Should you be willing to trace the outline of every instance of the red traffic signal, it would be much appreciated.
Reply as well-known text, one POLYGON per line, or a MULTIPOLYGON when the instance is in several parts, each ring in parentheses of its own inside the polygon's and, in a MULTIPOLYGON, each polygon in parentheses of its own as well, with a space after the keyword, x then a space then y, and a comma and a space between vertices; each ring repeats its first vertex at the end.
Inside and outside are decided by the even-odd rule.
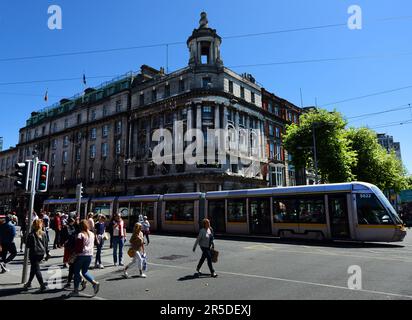
POLYGON ((41 162, 38 164, 37 171, 36 192, 47 192, 48 180, 48 176, 49 166, 48 164, 44 162, 41 162))

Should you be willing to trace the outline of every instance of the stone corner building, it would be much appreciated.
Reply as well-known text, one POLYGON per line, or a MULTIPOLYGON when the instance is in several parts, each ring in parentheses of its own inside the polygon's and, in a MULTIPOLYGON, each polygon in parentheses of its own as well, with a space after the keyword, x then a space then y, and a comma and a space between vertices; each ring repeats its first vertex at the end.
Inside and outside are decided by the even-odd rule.
POLYGON ((162 67, 159 71, 144 64, 139 73, 130 73, 95 88, 88 88, 81 94, 68 99, 63 99, 58 103, 39 112, 33 112, 26 124, 19 132, 19 142, 16 148, 0 152, 0 175, 4 177, 0 181, 0 201, 13 194, 13 182, 5 179, 16 162, 30 158, 35 148, 40 159, 50 163, 49 192, 42 198, 74 197, 76 184, 83 182, 86 195, 96 197, 135 194, 205 191, 273 186, 282 186, 300 184, 302 180, 289 163, 290 158, 282 147, 282 137, 286 124, 299 122, 300 108, 260 87, 249 73, 240 75, 225 67, 220 52, 222 40, 215 29, 209 28, 206 14, 202 13, 199 27, 193 31, 187 41, 189 52, 188 67, 166 74, 162 67), (183 122, 184 132, 189 128, 201 129, 205 134, 208 128, 244 128, 260 134, 265 139, 257 146, 259 155, 263 159, 258 172, 240 163, 195 165, 181 164, 155 165, 151 158, 151 152, 157 143, 151 140, 154 130, 163 128, 175 133, 174 123, 177 119, 183 122))

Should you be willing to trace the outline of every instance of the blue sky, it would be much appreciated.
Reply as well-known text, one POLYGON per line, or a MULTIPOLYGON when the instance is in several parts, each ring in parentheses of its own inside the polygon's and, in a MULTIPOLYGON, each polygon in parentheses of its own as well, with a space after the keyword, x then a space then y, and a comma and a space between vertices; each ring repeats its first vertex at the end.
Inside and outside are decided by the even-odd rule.
MULTIPOLYGON (((198 24, 200 11, 207 11, 210 26, 216 29, 222 37, 237 35, 333 24, 345 24, 349 16, 347 12, 349 6, 355 4, 363 9, 363 30, 349 30, 346 26, 223 40, 221 52, 225 66, 231 66, 278 62, 363 56, 376 56, 368 58, 338 61, 233 68, 237 73, 249 72, 269 91, 300 105, 300 88, 302 89, 304 105, 324 105, 331 110, 335 108, 348 117, 384 110, 412 103, 412 87, 383 94, 336 104, 329 103, 412 85, 412 40, 412 2, 405 0, 380 1, 354 0, 274 0, 236 1, 195 0, 153 1, 129 0, 118 1, 98 0, 77 1, 59 0, 14 1, 6 0, 0 2, 0 59, 78 51, 102 49, 185 41, 198 24), (63 13, 63 30, 49 30, 47 26, 48 16, 47 10, 50 5, 60 5, 63 13), (381 20, 394 17, 398 19, 381 20)), ((0 136, 4 137, 4 148, 17 144, 18 129, 24 125, 31 112, 46 107, 43 96, 48 88, 50 104, 80 92, 84 89, 81 79, 83 72, 88 76, 114 76, 138 70, 143 63, 158 68, 166 64, 166 47, 150 48, 94 54, 15 61, 0 61, 0 136), (66 81, 12 85, 3 83, 24 81, 69 78, 78 77, 78 81, 66 81)), ((404 164, 412 174, 412 145, 410 141, 412 123, 377 129, 392 136, 400 142, 404 164)), ((367 125, 372 128, 378 125, 412 119, 412 108, 354 121, 353 126, 367 125)), ((169 46, 169 71, 186 66, 189 52, 184 44, 169 46)), ((88 86, 96 85, 110 78, 88 79, 88 86)))

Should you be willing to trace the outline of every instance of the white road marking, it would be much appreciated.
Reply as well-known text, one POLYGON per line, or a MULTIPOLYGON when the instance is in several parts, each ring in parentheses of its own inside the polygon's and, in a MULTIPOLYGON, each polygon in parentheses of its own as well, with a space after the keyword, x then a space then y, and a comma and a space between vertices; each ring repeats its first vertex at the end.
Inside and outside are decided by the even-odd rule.
MULTIPOLYGON (((288 279, 273 277, 266 276, 256 275, 241 273, 228 272, 219 270, 218 272, 222 274, 226 274, 245 277, 265 279, 270 280, 288 282, 293 283, 310 285, 337 289, 353 291, 354 292, 359 292, 375 294, 382 295, 398 297, 412 299, 412 296, 393 293, 384 292, 371 290, 367 290, 363 289, 359 290, 350 289, 347 287, 331 285, 319 283, 303 281, 299 280, 288 279)), ((189 270, 193 270, 193 268, 180 266, 171 265, 154 263, 148 263, 148 265, 158 266, 179 269, 189 270)))
MULTIPOLYGON (((281 253, 293 253, 306 254, 325 255, 329 255, 347 257, 359 258, 368 259, 375 259, 379 260, 396 261, 403 262, 412 263, 412 259, 404 257, 399 257, 395 256, 389 257, 388 256, 384 257, 373 256, 369 255, 363 255, 345 254, 330 252, 324 249, 312 248, 310 249, 316 249, 320 251, 312 251, 296 250, 292 250, 276 248, 271 250, 274 251, 281 253)), ((249 247, 243 247, 246 249, 252 249, 249 247)))

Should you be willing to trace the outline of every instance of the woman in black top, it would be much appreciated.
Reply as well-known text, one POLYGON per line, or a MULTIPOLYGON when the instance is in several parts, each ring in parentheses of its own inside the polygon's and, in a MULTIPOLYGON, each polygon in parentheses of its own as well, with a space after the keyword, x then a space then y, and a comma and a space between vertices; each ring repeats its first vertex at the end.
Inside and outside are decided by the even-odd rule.
POLYGON ((27 290, 31 287, 31 283, 35 275, 40 285, 40 291, 44 292, 46 289, 40 269, 40 263, 43 259, 46 254, 48 255, 48 242, 47 237, 45 233, 42 229, 43 225, 43 221, 40 219, 38 219, 33 222, 33 226, 32 230, 28 236, 26 245, 29 251, 29 258, 31 266, 30 272, 30 276, 28 282, 24 285, 24 289, 27 290))

